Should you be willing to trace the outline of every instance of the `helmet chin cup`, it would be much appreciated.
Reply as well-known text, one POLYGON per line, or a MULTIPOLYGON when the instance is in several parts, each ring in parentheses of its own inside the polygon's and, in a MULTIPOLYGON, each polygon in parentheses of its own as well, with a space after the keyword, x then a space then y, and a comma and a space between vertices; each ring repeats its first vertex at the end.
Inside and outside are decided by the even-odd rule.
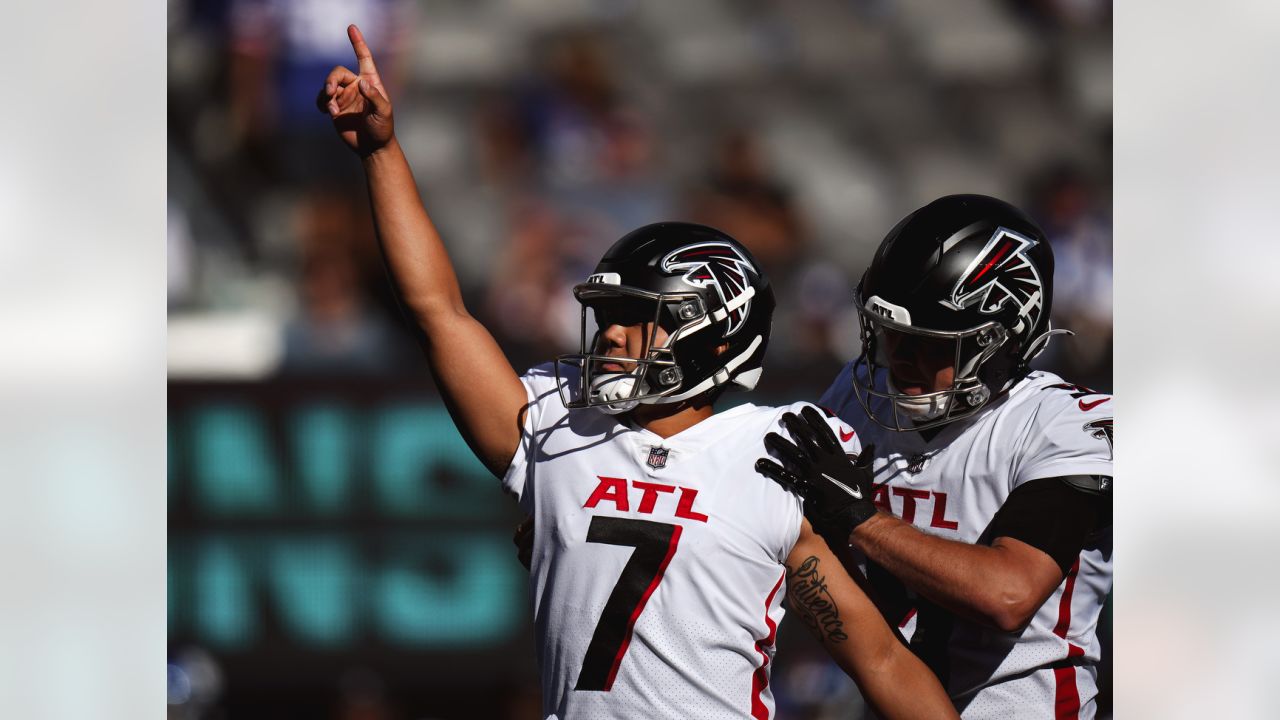
POLYGON ((628 412, 636 407, 640 401, 631 400, 627 401, 593 406, 607 415, 618 415, 628 412))
POLYGON ((945 415, 950 406, 951 395, 947 393, 929 393, 918 396, 912 396, 901 393, 888 377, 886 383, 892 395, 894 404, 899 411, 914 423, 930 421, 945 415))
POLYGON ((632 398, 646 393, 641 382, 640 392, 637 392, 637 379, 634 375, 627 373, 603 373, 592 379, 590 390, 591 403, 608 414, 620 414, 634 409, 640 402, 632 398))
POLYGON ((950 405, 951 396, 947 395, 932 395, 927 397, 915 397, 905 396, 897 398, 895 402, 897 409, 914 422, 918 423, 933 420, 945 415, 950 405))

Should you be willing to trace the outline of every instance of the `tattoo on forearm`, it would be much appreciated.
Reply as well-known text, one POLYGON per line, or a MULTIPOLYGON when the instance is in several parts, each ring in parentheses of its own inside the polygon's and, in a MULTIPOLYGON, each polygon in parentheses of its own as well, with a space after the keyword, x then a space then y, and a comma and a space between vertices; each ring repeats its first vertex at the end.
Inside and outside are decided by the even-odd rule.
POLYGON ((842 642, 848 637, 844 631, 838 608, 827 588, 824 575, 819 572, 819 559, 815 556, 809 556, 795 571, 788 567, 788 593, 792 604, 806 624, 821 636, 833 642, 842 642))

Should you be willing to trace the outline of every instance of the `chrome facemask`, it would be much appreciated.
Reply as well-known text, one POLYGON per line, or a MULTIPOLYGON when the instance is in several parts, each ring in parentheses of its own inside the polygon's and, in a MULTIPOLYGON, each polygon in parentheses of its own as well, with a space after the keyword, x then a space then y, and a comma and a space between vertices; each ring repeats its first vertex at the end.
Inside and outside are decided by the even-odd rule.
POLYGON ((994 391, 977 377, 982 367, 1009 339, 1008 331, 997 322, 993 321, 962 331, 939 331, 911 326, 910 314, 905 309, 874 296, 863 302, 860 294, 856 299, 859 312, 863 348, 859 363, 855 363, 852 380, 854 393, 870 418, 879 425, 894 431, 915 431, 939 426, 974 414, 988 402, 994 391), (951 387, 940 391, 909 395, 898 391, 891 381, 888 333, 925 342, 950 344, 953 348, 951 366, 954 371, 954 380, 951 387), (859 375, 858 365, 865 367, 865 375, 859 375), (878 381, 883 390, 877 389, 878 381))
POLYGON ((712 322, 698 293, 656 293, 631 287, 590 281, 575 287, 574 294, 582 305, 581 316, 580 352, 558 356, 556 364, 556 373, 562 401, 570 409, 595 407, 609 414, 617 414, 633 410, 638 404, 675 402, 685 398, 683 373, 677 361, 675 348, 677 341, 710 326, 712 322), (633 315, 616 324, 630 325, 648 322, 649 330, 639 357, 619 357, 597 354, 600 336, 609 325, 611 318, 598 319, 596 308, 607 302, 652 302, 652 311, 633 315), (673 318, 681 324, 671 332, 662 347, 656 345, 657 331, 664 317, 664 308, 668 319, 673 318), (562 366, 576 367, 579 373, 576 383, 565 382, 561 374, 562 366), (629 369, 622 372, 603 369, 604 364, 616 364, 629 369))

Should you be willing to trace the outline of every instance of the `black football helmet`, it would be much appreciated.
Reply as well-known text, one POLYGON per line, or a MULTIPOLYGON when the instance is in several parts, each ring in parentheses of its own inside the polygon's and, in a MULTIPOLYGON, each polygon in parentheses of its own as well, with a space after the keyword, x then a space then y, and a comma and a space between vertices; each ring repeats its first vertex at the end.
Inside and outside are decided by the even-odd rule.
POLYGON ((926 429, 972 415, 1027 373, 1030 360, 1044 349, 1052 333, 1049 322, 1054 264, 1052 250, 1043 232, 1026 214, 1004 201, 980 195, 951 195, 936 200, 904 217, 884 238, 857 289, 855 299, 860 315, 863 351, 853 373, 854 391, 867 413, 876 423, 895 431, 926 429), (933 352, 942 363, 951 360, 955 381, 949 389, 916 395, 898 392, 888 371, 895 349, 907 346, 915 352, 933 352))
POLYGON ((640 403, 674 403, 723 386, 753 389, 761 373, 775 302, 770 282, 746 249, 730 236, 714 228, 690 223, 662 222, 641 227, 618 240, 605 254, 591 276, 572 290, 582 306, 580 353, 558 356, 556 369, 563 402, 568 408, 597 407, 612 414, 630 410, 640 403), (601 333, 614 324, 631 325, 652 322, 640 357, 618 358, 598 354, 601 333), (560 377, 562 366, 580 370, 576 384, 560 377), (605 363, 623 366, 625 372, 605 371, 605 363), (664 343, 655 342, 659 327, 667 333, 664 343), (727 350, 718 354, 715 349, 727 343, 727 350))

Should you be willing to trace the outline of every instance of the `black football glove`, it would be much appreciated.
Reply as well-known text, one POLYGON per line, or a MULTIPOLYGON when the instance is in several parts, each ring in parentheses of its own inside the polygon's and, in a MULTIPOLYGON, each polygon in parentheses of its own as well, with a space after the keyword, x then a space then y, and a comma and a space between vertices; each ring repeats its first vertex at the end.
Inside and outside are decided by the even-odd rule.
POLYGON ((845 546, 853 529, 874 515, 878 511, 873 502, 873 473, 871 469, 874 446, 867 446, 854 462, 838 442, 831 428, 819 412, 810 406, 803 409, 801 416, 789 412, 782 415, 781 422, 791 436, 792 442, 773 432, 766 435, 764 442, 769 449, 782 459, 786 467, 768 458, 759 458, 754 466, 757 471, 800 495, 804 501, 804 513, 817 533, 835 548, 845 546))

